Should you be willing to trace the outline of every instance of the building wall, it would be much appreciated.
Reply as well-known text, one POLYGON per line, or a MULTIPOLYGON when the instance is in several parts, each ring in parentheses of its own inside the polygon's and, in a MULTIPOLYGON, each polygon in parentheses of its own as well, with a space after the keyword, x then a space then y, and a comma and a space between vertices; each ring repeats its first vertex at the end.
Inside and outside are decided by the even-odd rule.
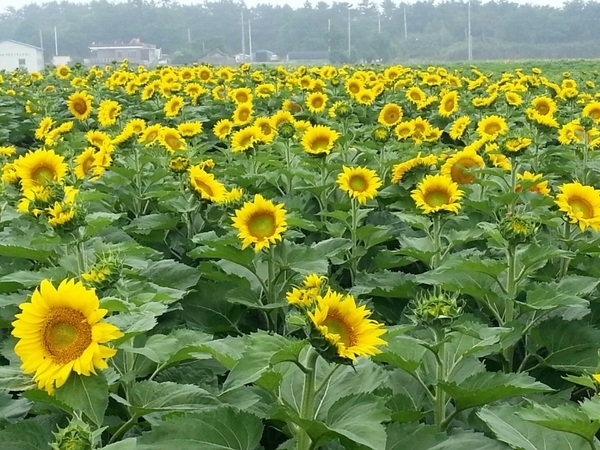
POLYGON ((11 41, 2 41, 0 44, 0 70, 12 71, 21 68, 30 72, 43 70, 44 66, 43 53, 41 49, 32 46, 11 41))

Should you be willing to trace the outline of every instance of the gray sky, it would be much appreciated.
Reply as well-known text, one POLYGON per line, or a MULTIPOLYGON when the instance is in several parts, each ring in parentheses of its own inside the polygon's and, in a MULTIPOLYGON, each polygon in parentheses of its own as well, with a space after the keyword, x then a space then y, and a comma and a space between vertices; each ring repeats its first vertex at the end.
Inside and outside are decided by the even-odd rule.
MULTIPOLYGON (((294 8, 302 7, 305 0, 245 0, 246 7, 253 7, 259 4, 263 4, 280 5, 287 4, 294 8)), ((25 5, 33 3, 42 4, 47 2, 50 0, 0 0, 0 9, 3 10, 7 7, 12 7, 19 8, 25 5)), ((520 4, 545 5, 556 7, 561 7, 565 1, 562 0, 508 0, 520 4)), ((193 4, 204 3, 200 0, 179 0, 180 3, 185 4, 193 4)), ((345 0, 354 5, 359 4, 358 0, 345 0)), ((86 3, 86 0, 68 0, 71 2, 82 3, 86 3)), ((313 6, 317 4, 319 0, 310 0, 313 6)), ((329 4, 333 4, 333 0, 322 0, 329 4)), ((403 0, 395 0, 394 3, 401 3, 403 0)), ((405 0, 408 4, 416 0, 405 0)), ((375 3, 381 3, 377 0, 375 0, 375 3)))

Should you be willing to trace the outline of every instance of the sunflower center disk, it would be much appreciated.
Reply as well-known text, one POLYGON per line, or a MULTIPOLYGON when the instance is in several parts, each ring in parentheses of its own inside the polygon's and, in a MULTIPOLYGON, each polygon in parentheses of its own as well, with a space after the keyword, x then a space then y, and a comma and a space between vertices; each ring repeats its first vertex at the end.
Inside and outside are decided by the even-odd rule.
POLYGON ((249 222, 249 226, 248 227, 251 234, 256 238, 260 239, 271 236, 275 233, 275 222, 274 217, 270 214, 258 214, 253 216, 249 222))
POLYGON ((429 193, 425 196, 425 202, 431 207, 439 207, 449 203, 449 199, 447 193, 442 192, 438 191, 434 191, 429 193))
POLYGON ((46 349, 57 363, 63 364, 78 358, 90 344, 92 340, 91 326, 87 322, 85 316, 79 311, 74 310, 70 308, 54 308, 50 313, 44 328, 43 337, 43 342, 46 349))
POLYGON ((85 102, 81 101, 78 101, 73 104, 73 108, 74 108, 76 112, 82 115, 87 111, 87 106, 85 102))
POLYGON ((331 312, 323 323, 327 328, 328 332, 340 336, 340 340, 335 343, 342 343, 347 348, 355 345, 356 341, 356 337, 353 332, 352 328, 342 319, 335 316, 331 316, 331 312))
POLYGON ((173 149, 179 149, 181 146, 181 144, 178 139, 172 136, 169 136, 165 138, 165 140, 168 146, 173 149))
POLYGON ((593 209, 592 205, 584 199, 578 198, 574 198, 569 201, 569 204, 575 216, 586 219, 593 217, 593 209))
POLYGON ((317 150, 326 149, 329 144, 329 138, 319 137, 313 141, 312 146, 313 149, 317 150))
POLYGON ((209 196, 211 197, 214 196, 214 192, 212 188, 210 186, 203 182, 197 179, 196 178, 195 182, 197 186, 209 196))
POLYGON ((358 192, 362 192, 366 190, 367 188, 367 184, 365 179, 361 177, 357 176, 355 176, 350 179, 349 184, 350 188, 354 191, 358 192))
POLYGON ((54 180, 54 172, 51 168, 45 167, 42 166, 36 170, 35 171, 32 178, 36 180, 37 182, 41 184, 45 184, 50 181, 54 180))

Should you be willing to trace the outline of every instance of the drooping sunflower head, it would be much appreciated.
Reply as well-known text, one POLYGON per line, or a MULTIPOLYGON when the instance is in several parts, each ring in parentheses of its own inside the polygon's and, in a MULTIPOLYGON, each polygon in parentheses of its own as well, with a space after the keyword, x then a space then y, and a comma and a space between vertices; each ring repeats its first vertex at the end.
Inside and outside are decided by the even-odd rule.
POLYGON ((379 114, 378 119, 378 123, 387 127, 391 127, 395 125, 402 120, 403 115, 403 111, 400 105, 393 103, 387 103, 382 109, 379 114))
POLYGON ((16 315, 17 320, 12 323, 13 327, 12 335, 19 339, 15 347, 15 352, 22 360, 22 370, 26 373, 34 373, 34 379, 40 388, 52 394, 55 388, 61 387, 73 371, 81 375, 88 376, 96 374, 96 370, 109 368, 105 360, 115 355, 117 350, 101 345, 124 336, 115 325, 100 321, 106 314, 108 310, 99 308, 99 300, 93 289, 86 289, 82 283, 68 279, 61 282, 57 289, 49 280, 43 280, 32 296, 30 302, 23 303, 19 306, 22 312, 16 315))
POLYGON ((37 149, 39 150, 31 151, 17 159, 14 164, 17 176, 21 179, 21 185, 24 190, 39 186, 44 186, 50 183, 61 182, 64 178, 67 172, 68 166, 64 161, 64 157, 57 154, 52 150, 37 149))
POLYGON ((282 233, 287 229, 286 212, 283 204, 275 204, 270 200, 264 199, 260 194, 256 194, 252 202, 245 202, 243 206, 235 211, 235 217, 233 217, 233 225, 238 231, 238 236, 242 241, 242 250, 253 244, 256 252, 264 248, 268 248, 277 241, 282 239, 282 233))
POLYGON ((381 187, 382 183, 374 170, 363 167, 355 167, 353 168, 343 165, 343 172, 338 175, 337 182, 341 190, 347 192, 350 197, 356 199, 360 204, 365 204, 367 200, 375 197, 377 193, 377 189, 381 187))
POLYGON ((561 191, 556 197, 555 202, 561 211, 565 212, 571 223, 577 223, 582 231, 588 226, 592 228, 597 232, 600 228, 600 191, 591 186, 583 185, 577 182, 563 184, 557 188, 561 191))
POLYGON ((327 358, 331 356, 348 360, 347 362, 355 361, 360 356, 368 357, 380 353, 379 347, 388 343, 380 337, 386 333, 383 324, 369 318, 372 312, 363 305, 357 306, 354 297, 350 295, 344 295, 329 289, 325 295, 319 295, 316 300, 314 310, 307 313, 315 330, 321 338, 325 340, 325 345, 313 338, 313 343, 323 356, 327 358), (333 356, 327 347, 332 347, 334 351, 333 356))
POLYGON ((340 136, 338 132, 324 125, 317 125, 311 127, 304 132, 301 142, 302 146, 307 153, 314 155, 325 155, 330 153, 335 143, 340 136))
POLYGON ((459 202, 465 192, 458 188, 458 184, 449 177, 441 174, 436 175, 427 175, 417 186, 417 188, 412 191, 411 196, 415 202, 417 207, 425 214, 435 213, 443 211, 458 213, 461 207, 459 202))
POLYGON ((215 179, 214 175, 205 171, 203 167, 199 165, 196 165, 189 168, 190 183, 192 187, 201 198, 216 203, 221 203, 224 199, 227 191, 224 185, 215 179))

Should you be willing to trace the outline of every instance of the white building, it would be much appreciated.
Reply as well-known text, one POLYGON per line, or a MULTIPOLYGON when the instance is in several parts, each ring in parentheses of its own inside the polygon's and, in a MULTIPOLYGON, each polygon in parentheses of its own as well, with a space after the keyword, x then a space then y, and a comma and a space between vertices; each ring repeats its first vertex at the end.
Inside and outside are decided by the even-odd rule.
POLYGON ((127 59, 129 63, 150 66, 160 63, 163 56, 160 49, 154 45, 142 43, 139 38, 135 38, 127 43, 120 42, 106 45, 102 44, 92 44, 89 48, 92 54, 91 58, 85 60, 86 64, 91 65, 103 64, 115 62, 120 62, 127 59))
POLYGON ((11 40, 0 41, 0 70, 12 71, 18 69, 22 69, 29 72, 40 71, 44 70, 44 64, 43 49, 35 46, 11 40))

